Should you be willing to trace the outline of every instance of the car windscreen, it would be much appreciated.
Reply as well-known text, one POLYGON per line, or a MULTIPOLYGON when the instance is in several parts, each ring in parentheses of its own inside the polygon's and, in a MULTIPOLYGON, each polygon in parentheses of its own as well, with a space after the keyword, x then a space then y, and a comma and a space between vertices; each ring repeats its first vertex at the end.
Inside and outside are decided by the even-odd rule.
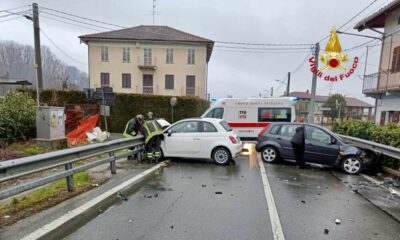
POLYGON ((229 125, 227 125, 229 124, 224 121, 221 121, 220 123, 223 128, 228 132, 232 131, 232 127, 231 129, 229 125))

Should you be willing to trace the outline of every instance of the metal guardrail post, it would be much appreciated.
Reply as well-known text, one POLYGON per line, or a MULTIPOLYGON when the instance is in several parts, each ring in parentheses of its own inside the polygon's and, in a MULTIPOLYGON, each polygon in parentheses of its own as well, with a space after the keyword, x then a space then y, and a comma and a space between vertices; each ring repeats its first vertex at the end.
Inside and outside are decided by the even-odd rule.
MULTIPOLYGON (((110 166, 111 172, 112 174, 116 174, 116 163, 115 159, 111 161, 110 162, 110 166)), ((113 151, 109 153, 109 157, 114 157, 115 153, 113 151)))
MULTIPOLYGON (((74 191, 74 187, 73 174, 70 175, 66 177, 67 185, 68 192, 72 192, 74 191)), ((65 170, 68 170, 72 169, 72 163, 69 163, 65 164, 65 170)))

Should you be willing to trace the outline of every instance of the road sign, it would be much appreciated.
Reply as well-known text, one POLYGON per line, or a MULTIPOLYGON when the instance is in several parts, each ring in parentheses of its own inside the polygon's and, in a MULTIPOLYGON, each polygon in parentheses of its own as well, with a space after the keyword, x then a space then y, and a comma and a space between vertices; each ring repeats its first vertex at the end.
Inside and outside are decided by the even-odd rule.
MULTIPOLYGON (((115 100, 111 99, 104 99, 104 104, 108 106, 114 106, 115 104, 115 100)), ((102 99, 98 99, 100 100, 97 100, 97 103, 101 105, 103 104, 103 100, 102 99)))
POLYGON ((170 100, 170 104, 173 108, 177 103, 177 98, 176 97, 172 97, 170 100))
POLYGON ((104 115, 108 117, 109 115, 110 117, 110 106, 105 105, 101 105, 100 110, 100 115, 104 116, 104 115))
POLYGON ((321 107, 320 110, 323 111, 331 111, 331 107, 321 107))

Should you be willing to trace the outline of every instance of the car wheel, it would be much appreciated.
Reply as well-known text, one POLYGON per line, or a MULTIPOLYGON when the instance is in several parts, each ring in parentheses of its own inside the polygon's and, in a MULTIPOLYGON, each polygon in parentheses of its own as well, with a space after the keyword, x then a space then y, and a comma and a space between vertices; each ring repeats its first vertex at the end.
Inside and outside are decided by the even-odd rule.
POLYGON ((261 153, 261 157, 264 162, 270 163, 275 162, 278 158, 278 154, 277 149, 271 146, 268 146, 264 148, 261 153))
POLYGON ((231 159, 230 153, 228 149, 221 147, 219 147, 214 150, 212 154, 212 158, 216 164, 220 165, 224 165, 228 163, 231 159))
POLYGON ((350 156, 344 158, 341 163, 341 167, 344 172, 348 174, 357 174, 360 172, 361 172, 363 165, 361 160, 355 156, 350 156))

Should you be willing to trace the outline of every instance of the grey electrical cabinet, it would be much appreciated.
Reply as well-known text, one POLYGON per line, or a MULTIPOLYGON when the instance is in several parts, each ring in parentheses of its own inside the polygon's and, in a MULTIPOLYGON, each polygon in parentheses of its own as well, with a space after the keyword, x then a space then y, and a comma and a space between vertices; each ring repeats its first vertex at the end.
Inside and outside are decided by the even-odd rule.
POLYGON ((37 138, 42 139, 50 140, 55 139, 65 138, 65 122, 64 107, 58 107, 50 106, 46 107, 41 106, 36 108, 36 120, 37 138))

